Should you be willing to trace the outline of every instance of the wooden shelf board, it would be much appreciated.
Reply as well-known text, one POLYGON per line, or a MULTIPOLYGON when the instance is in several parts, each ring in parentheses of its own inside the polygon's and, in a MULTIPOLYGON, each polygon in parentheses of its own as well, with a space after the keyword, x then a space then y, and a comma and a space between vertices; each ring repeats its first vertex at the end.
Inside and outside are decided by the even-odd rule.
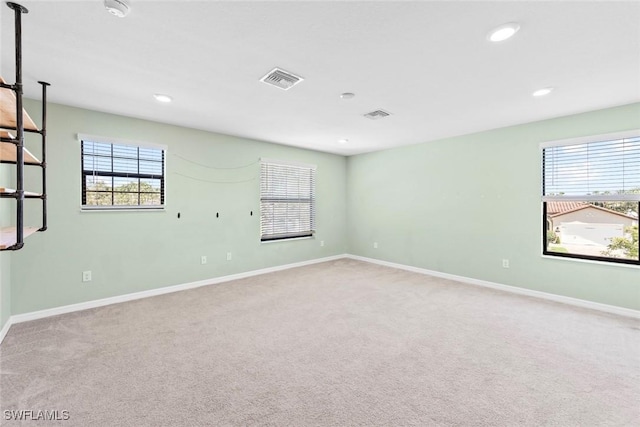
MULTIPOLYGON (((0 187, 0 193, 11 194, 16 192, 16 190, 14 189, 4 187, 0 187)), ((42 195, 39 193, 32 192, 26 191, 24 191, 24 195, 27 196, 35 197, 39 197, 42 195)))
MULTIPOLYGON (((15 93, 13 90, 5 88, 0 88, 0 127, 7 127, 14 128, 17 126, 16 119, 16 98, 15 93)), ((27 112, 23 108, 23 123, 24 129, 33 130, 39 130, 27 112)), ((0 82, 5 83, 1 76, 0 78, 0 82)))
MULTIPOLYGON (((5 161, 10 161, 14 162, 18 160, 16 154, 17 152, 16 147, 14 144, 7 142, 0 142, 0 160, 5 161)), ((25 164, 40 164, 40 161, 31 153, 25 148, 23 148, 24 152, 23 160, 25 164)))
MULTIPOLYGON (((4 227, 0 229, 0 249, 5 249, 15 244, 17 239, 16 236, 16 227, 4 227)), ((39 229, 36 227, 23 227, 23 239, 34 233, 39 229)))

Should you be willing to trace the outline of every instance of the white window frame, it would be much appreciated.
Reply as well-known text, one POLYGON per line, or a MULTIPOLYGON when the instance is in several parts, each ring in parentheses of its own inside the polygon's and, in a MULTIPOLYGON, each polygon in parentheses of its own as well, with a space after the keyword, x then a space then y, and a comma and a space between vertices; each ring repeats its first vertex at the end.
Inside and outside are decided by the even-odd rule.
MULTIPOLYGON (((560 201, 603 202, 629 201, 638 203, 638 210, 640 214, 640 194, 608 194, 586 195, 544 195, 545 189, 544 150, 548 148, 614 141, 640 137, 640 129, 635 129, 631 130, 606 134, 558 140, 544 142, 540 144, 540 149, 541 169, 542 173, 541 180, 542 207, 541 211, 542 221, 542 255, 545 257, 566 259, 585 262, 592 262, 600 264, 612 264, 621 266, 640 267, 640 260, 627 259, 602 256, 596 256, 576 254, 569 254, 549 251, 547 243, 547 202, 560 201)), ((636 224, 640 223, 640 218, 636 218, 636 224)))
POLYGON ((131 146, 143 148, 149 148, 158 149, 163 151, 163 163, 161 193, 161 205, 86 205, 82 203, 83 195, 81 190, 80 198, 81 212, 102 212, 109 211, 114 212, 123 211, 127 211, 164 212, 166 207, 167 173, 167 146, 162 144, 153 143, 117 138, 77 133, 77 137, 80 147, 81 154, 80 158, 81 164, 81 178, 82 176, 81 188, 85 189, 85 183, 84 160, 82 154, 83 141, 107 144, 131 146))
MULTIPOLYGON (((310 164, 266 158, 260 158, 260 239, 262 243, 276 242, 305 239, 314 237, 315 233, 316 213, 316 176, 317 166, 310 164), (301 175, 308 173, 310 181, 309 186, 309 196, 304 198, 294 197, 289 198, 281 193, 275 197, 273 190, 265 189, 265 168, 271 166, 285 168, 290 167, 294 175, 296 169, 301 170, 301 175), (296 203, 309 204, 309 218, 305 219, 308 223, 310 229, 302 228, 291 230, 287 230, 277 229, 281 232, 276 232, 275 219, 270 221, 267 215, 267 207, 277 202, 282 203, 296 203)), ((275 213, 272 209, 271 214, 275 213)))

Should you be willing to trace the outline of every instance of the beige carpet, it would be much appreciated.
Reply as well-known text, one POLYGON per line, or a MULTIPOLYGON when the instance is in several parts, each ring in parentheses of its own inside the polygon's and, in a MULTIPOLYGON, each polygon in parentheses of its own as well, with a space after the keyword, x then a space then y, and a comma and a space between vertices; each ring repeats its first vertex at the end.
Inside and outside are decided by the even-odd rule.
POLYGON ((346 259, 15 325, 0 347, 0 423, 7 425, 5 409, 69 411, 70 420, 53 423, 27 421, 24 425, 109 426, 405 426, 640 426, 640 323, 634 320, 500 292, 346 259))

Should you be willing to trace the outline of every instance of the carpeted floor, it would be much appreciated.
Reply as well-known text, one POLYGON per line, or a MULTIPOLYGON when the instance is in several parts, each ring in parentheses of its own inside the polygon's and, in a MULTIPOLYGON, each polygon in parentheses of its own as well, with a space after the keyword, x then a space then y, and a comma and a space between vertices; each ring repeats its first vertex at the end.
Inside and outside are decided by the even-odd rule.
POLYGON ((510 294, 347 259, 343 259, 211 286, 14 325, 0 348, 0 423, 7 425, 5 409, 69 411, 69 420, 50 423, 29 421, 23 425, 108 426, 396 426, 640 426, 640 321, 510 294))

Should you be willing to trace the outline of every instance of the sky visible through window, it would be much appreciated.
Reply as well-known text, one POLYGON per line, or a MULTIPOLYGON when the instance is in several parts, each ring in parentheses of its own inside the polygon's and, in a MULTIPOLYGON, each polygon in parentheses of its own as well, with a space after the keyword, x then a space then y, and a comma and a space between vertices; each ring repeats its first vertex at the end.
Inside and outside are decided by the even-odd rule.
POLYGON ((133 174, 140 173, 145 174, 162 175, 162 149, 113 144, 113 154, 112 151, 112 144, 83 141, 84 147, 83 146, 84 157, 83 162, 85 170, 92 170, 96 172, 113 172, 127 174, 133 174))
POLYGON ((625 194, 640 193, 640 136, 631 138, 563 146, 549 147, 544 149, 544 165, 545 195, 573 195, 577 196, 607 193, 614 194, 625 194))

